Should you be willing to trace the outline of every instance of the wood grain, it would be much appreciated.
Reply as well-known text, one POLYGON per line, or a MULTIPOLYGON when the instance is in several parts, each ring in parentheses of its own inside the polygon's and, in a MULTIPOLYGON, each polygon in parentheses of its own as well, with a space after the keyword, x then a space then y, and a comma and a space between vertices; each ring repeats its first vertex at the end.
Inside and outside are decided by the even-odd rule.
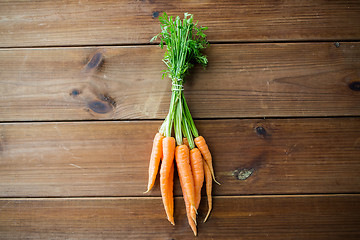
MULTIPOLYGON (((185 86, 185 94, 194 118, 275 117, 302 116, 358 116, 360 112, 360 43, 342 43, 337 47, 331 43, 291 43, 275 44, 219 44, 211 46, 207 52, 210 63, 207 69, 195 68, 185 86)), ((0 50, 0 121, 78 120, 99 119, 162 119, 167 115, 170 98, 170 81, 161 79, 161 70, 165 68, 162 59, 163 51, 157 46, 134 46, 130 47, 12 49, 0 50)))
POLYGON ((160 198, 98 198, 66 199, 1 199, 0 234, 0 239, 17 239, 21 238, 32 239, 115 239, 120 238, 126 239, 246 239, 358 239, 360 235, 360 195, 327 195, 319 196, 271 196, 249 197, 214 197, 214 208, 210 218, 206 224, 202 223, 206 206, 201 205, 199 211, 198 238, 193 237, 184 214, 183 200, 178 197, 175 201, 175 226, 171 226, 165 216, 160 198))
MULTIPOLYGON (((241 120, 205 120, 196 122, 200 132, 206 138, 212 152, 217 179, 221 182, 221 186, 214 185, 214 195, 265 194, 337 193, 360 193, 360 118, 315 119, 241 120)), ((1 141, 0 162, 0 196, 5 197, 92 196, 143 196, 147 182, 147 169, 153 138, 160 124, 159 120, 134 122, 89 122, 0 124, 1 141)), ((153 191, 144 196, 160 196, 158 179, 153 191)), ((181 194, 177 175, 175 176, 175 195, 181 194)))
POLYGON ((360 239, 360 2, 356 0, 246 1, 229 0, 217 1, 114 0, 8 1, 0 0, 0 239, 255 239, 360 239), (147 183, 147 169, 153 138, 167 112, 170 99, 170 81, 161 79, 163 50, 149 43, 150 38, 159 32, 159 15, 166 11, 170 15, 181 15, 185 12, 193 13, 200 24, 210 27, 207 32, 211 46, 206 51, 210 62, 205 72, 199 66, 193 69, 185 87, 185 93, 200 133, 204 135, 212 152, 217 180, 222 184, 213 186, 213 211, 207 223, 202 223, 207 210, 205 191, 199 208, 198 223, 199 236, 194 238, 188 225, 178 177, 175 172, 175 226, 171 226, 166 219, 160 196, 158 179, 151 193, 144 194, 147 183))
POLYGON ((260 0, 254 1, 248 0, 239 2, 235 0, 211 1, 184 1, 180 3, 174 0, 170 1, 163 0, 159 1, 115 1, 111 0, 97 1, 55 1, 46 0, 33 2, 23 1, 0 1, 0 47, 27 46, 46 46, 123 44, 148 43, 151 38, 160 31, 158 16, 165 11, 170 15, 178 15, 182 17, 184 12, 193 13, 201 25, 208 26, 208 37, 211 42, 262 41, 346 40, 360 40, 360 5, 358 0, 346 1, 337 0, 333 1, 318 0, 292 1, 270 1, 260 0))

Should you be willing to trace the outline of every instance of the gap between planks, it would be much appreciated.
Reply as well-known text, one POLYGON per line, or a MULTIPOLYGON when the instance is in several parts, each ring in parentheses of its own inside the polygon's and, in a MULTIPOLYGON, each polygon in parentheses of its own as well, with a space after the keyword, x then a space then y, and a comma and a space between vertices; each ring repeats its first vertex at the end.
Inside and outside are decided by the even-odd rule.
MULTIPOLYGON (((209 41, 210 45, 225 45, 258 44, 284 44, 295 43, 293 44, 300 43, 307 43, 311 44, 316 43, 356 43, 360 42, 360 39, 346 39, 348 40, 335 39, 321 40, 314 39, 310 40, 288 40, 280 41, 282 40, 271 41, 273 40, 265 41, 255 41, 257 40, 251 41, 209 41)), ((80 45, 82 44, 76 45, 48 45, 44 46, 40 45, 27 46, 1 47, 0 45, 0 50, 14 50, 19 49, 23 50, 40 49, 67 48, 71 49, 72 48, 92 48, 97 47, 95 48, 108 47, 128 47, 151 46, 156 46, 160 44, 156 43, 152 43, 140 43, 108 44, 100 44, 80 45)))
MULTIPOLYGON (((331 193, 321 194, 315 193, 317 194, 272 194, 250 195, 240 195, 234 196, 230 195, 216 196, 212 196, 213 199, 232 199, 241 198, 245 199, 258 198, 296 198, 319 197, 360 197, 360 193, 331 193)), ((0 197, 0 201, 12 200, 16 201, 17 200, 37 200, 41 201, 46 200, 124 200, 139 199, 146 200, 161 199, 161 196, 143 196, 145 197, 137 196, 124 196, 120 197, 106 196, 100 196, 102 197, 97 196, 91 197, 92 196, 80 197, 76 196, 72 197, 65 197, 0 197)), ((182 196, 173 196, 177 199, 182 199, 182 196)))
MULTIPOLYGON (((26 124, 57 123, 90 123, 99 122, 103 123, 110 122, 141 122, 150 121, 148 122, 164 121, 164 118, 156 118, 152 119, 85 119, 87 120, 82 119, 76 120, 78 119, 72 120, 31 120, 9 121, 0 121, 0 124, 26 124)), ((205 118, 193 118, 194 121, 206 121, 210 120, 210 121, 233 120, 271 120, 284 119, 282 120, 291 119, 345 119, 356 118, 360 117, 360 112, 359 115, 350 115, 338 116, 334 115, 324 116, 280 116, 258 117, 227 117, 205 118)))

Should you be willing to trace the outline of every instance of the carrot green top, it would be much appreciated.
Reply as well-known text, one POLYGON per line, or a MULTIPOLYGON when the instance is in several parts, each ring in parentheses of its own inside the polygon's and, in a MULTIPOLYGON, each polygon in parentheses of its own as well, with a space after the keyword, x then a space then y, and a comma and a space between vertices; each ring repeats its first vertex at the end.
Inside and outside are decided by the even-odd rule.
POLYGON ((172 93, 169 112, 159 131, 166 136, 171 136, 172 127, 174 130, 177 145, 182 145, 182 136, 184 135, 188 140, 190 148, 194 148, 193 136, 197 137, 198 133, 185 99, 183 92, 183 85, 185 81, 184 77, 188 74, 189 69, 194 66, 196 62, 205 67, 208 62, 207 58, 201 51, 206 48, 209 44, 204 33, 207 27, 198 26, 198 22, 194 22, 192 14, 185 13, 182 21, 178 15, 175 19, 164 12, 159 18, 160 22, 161 32, 152 38, 151 42, 159 38, 160 40, 160 47, 163 48, 166 44, 166 50, 163 61, 168 68, 163 71, 163 77, 168 76, 172 82, 172 93))
POLYGON ((173 17, 169 16, 164 12, 162 16, 159 17, 160 22, 161 32, 152 38, 151 42, 155 40, 159 37, 160 39, 160 45, 163 50, 164 44, 167 46, 163 61, 168 68, 163 71, 163 77, 168 76, 174 81, 180 80, 184 82, 184 77, 188 72, 189 69, 193 66, 194 60, 205 67, 208 62, 207 57, 201 53, 201 50, 206 48, 208 45, 204 31, 207 27, 198 26, 198 22, 194 23, 192 14, 185 13, 182 21, 178 15, 173 21, 173 17))

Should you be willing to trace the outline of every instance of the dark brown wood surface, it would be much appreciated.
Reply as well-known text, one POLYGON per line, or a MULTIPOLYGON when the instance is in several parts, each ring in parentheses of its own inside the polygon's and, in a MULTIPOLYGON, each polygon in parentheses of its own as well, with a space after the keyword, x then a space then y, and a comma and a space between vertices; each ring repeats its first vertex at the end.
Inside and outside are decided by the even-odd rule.
MULTIPOLYGON (((342 43, 337 47, 332 43, 248 44, 217 44, 210 46, 207 52, 210 63, 205 71, 201 68, 195 68, 185 86, 185 93, 194 118, 208 118, 314 116, 357 116, 360 112, 360 43, 342 43)), ((73 48, 12 49, 0 50, 0 67, 4 70, 0 71, 0 120, 5 121, 77 120, 100 119, 163 119, 167 114, 170 98, 170 79, 161 79, 161 71, 165 66, 161 61, 164 51, 157 46, 132 46, 128 47, 73 48)))
POLYGON ((210 41, 217 42, 254 41, 287 41, 320 40, 360 40, 360 8, 358 0, 346 1, 339 0, 333 1, 316 0, 290 1, 280 1, 248 0, 240 2, 236 0, 210 1, 185 1, 179 2, 175 0, 169 1, 164 0, 158 1, 147 0, 117 1, 110 0, 102 1, 89 0, 71 1, 48 1, 29 2, 23 1, 0 1, 0 47, 27 46, 48 46, 122 44, 148 43, 151 38, 160 31, 158 16, 164 11, 171 15, 181 15, 185 12, 193 13, 201 25, 209 26, 208 35, 210 41))
POLYGON ((0 239, 192 239, 193 235, 187 223, 180 187, 175 173, 175 227, 171 226, 166 219, 160 196, 158 180, 150 193, 143 194, 147 180, 147 169, 153 138, 168 110, 170 95, 170 81, 161 79, 163 50, 148 41, 160 31, 159 16, 165 11, 170 15, 181 15, 185 12, 193 13, 201 25, 208 26, 207 34, 211 45, 206 51, 209 61, 208 69, 194 68, 185 86, 185 95, 200 132, 206 139, 212 152, 216 177, 222 184, 213 186, 214 206, 210 219, 206 224, 202 223, 207 209, 205 193, 199 210, 197 239, 360 239, 360 11, 360 2, 356 0, 246 1, 227 0, 215 1, 166 1, 162 0, 104 1, 83 0, 75 1, 0 1, 0 239))
POLYGON ((360 227, 360 197, 356 195, 302 195, 294 196, 214 197, 214 210, 206 223, 202 222, 206 209, 206 204, 202 204, 199 210, 198 237, 193 237, 186 219, 183 200, 179 197, 175 201, 175 227, 166 220, 160 198, 108 198, 12 199, 0 199, 1 215, 0 213, 1 239, 69 239, 179 239, 311 239, 358 239, 360 235, 358 231, 360 227))
MULTIPOLYGON (((223 185, 214 187, 214 195, 263 194, 330 193, 352 193, 360 191, 360 119, 356 118, 316 119, 252 120, 219 120, 197 121, 198 129, 206 138, 214 157, 214 166, 217 178, 223 185)), ((93 122, 0 124, 2 162, 0 164, 0 197, 17 197, 30 196, 34 197, 61 196, 160 196, 158 182, 153 191, 146 195, 143 194, 147 183, 147 171, 153 136, 161 123, 157 121, 142 121, 138 122, 93 122)), ((175 194, 181 195, 179 183, 176 179, 175 194)))

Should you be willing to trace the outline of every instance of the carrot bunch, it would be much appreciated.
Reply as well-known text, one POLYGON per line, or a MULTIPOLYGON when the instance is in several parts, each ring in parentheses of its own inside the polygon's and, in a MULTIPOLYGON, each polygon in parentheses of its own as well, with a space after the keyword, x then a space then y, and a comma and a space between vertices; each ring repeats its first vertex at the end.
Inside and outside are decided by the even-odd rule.
POLYGON ((197 212, 201 198, 201 191, 205 179, 208 207, 208 211, 204 223, 208 218, 212 208, 212 200, 211 193, 213 180, 218 183, 215 178, 212 162, 212 157, 204 138, 200 136, 194 122, 187 104, 183 91, 184 78, 195 61, 205 67, 208 63, 206 56, 201 53, 201 50, 207 47, 208 43, 204 31, 208 28, 199 26, 193 20, 193 15, 185 13, 183 21, 180 17, 172 18, 165 13, 159 17, 161 28, 161 32, 150 41, 153 41, 159 37, 161 49, 166 45, 166 51, 163 61, 166 65, 167 69, 163 71, 163 77, 168 76, 172 82, 172 95, 168 114, 160 128, 158 133, 154 137, 149 166, 149 176, 147 192, 151 190, 153 186, 158 172, 160 171, 160 189, 167 219, 174 225, 174 210, 173 187, 174 169, 176 164, 177 170, 183 194, 188 222, 195 235, 197 235, 196 222, 197 212))

